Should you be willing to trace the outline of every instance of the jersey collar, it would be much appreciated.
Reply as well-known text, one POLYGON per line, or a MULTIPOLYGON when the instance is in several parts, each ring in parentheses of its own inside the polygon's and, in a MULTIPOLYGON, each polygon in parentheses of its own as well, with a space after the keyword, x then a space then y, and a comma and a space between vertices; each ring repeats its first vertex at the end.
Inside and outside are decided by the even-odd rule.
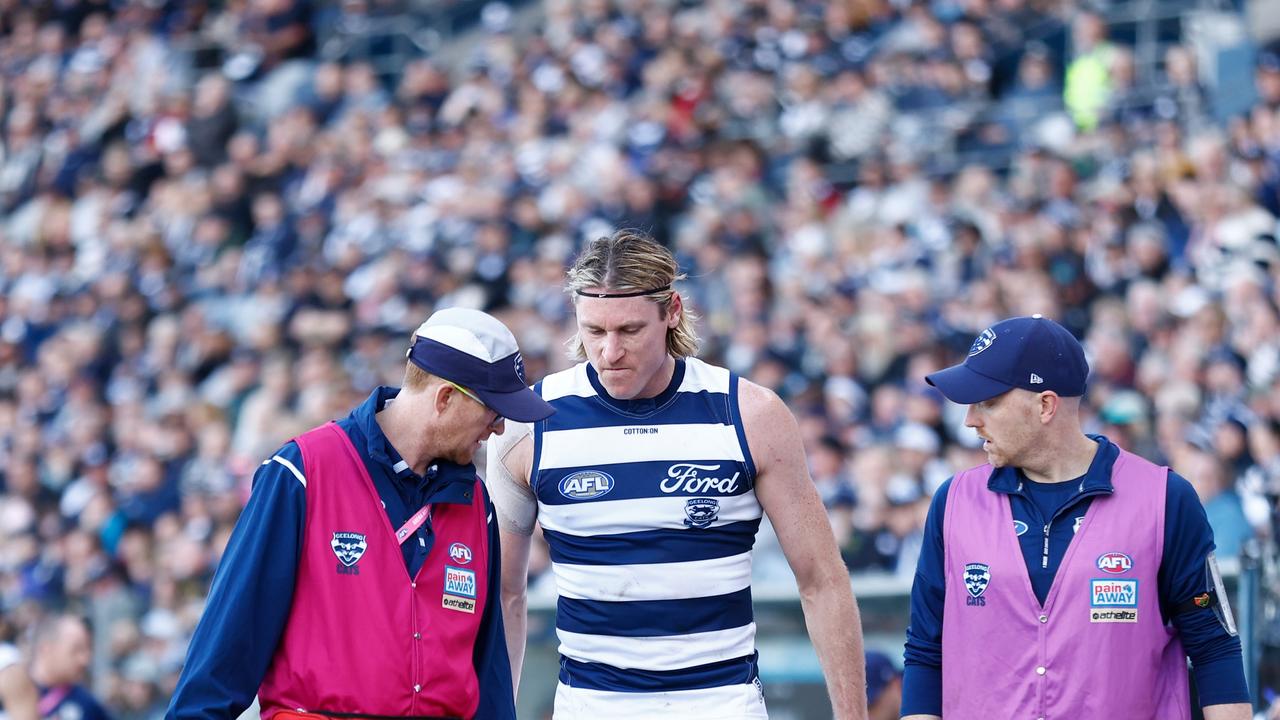
POLYGON ((672 377, 667 387, 655 397, 622 400, 611 397, 600 382, 598 375, 594 368, 588 363, 586 368, 587 378, 600 399, 608 405, 621 413, 638 416, 648 415, 663 407, 674 398, 684 379, 686 364, 684 358, 676 358, 672 377))

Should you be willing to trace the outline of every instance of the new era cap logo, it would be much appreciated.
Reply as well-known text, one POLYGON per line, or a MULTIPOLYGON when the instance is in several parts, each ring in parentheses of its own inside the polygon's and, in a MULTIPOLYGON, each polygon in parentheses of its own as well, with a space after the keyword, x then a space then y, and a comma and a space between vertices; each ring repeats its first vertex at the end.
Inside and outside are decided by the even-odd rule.
POLYGON ((1045 382, 1044 379, 1037 374, 1031 372, 1030 379, 1030 384, 1042 384, 1045 382))

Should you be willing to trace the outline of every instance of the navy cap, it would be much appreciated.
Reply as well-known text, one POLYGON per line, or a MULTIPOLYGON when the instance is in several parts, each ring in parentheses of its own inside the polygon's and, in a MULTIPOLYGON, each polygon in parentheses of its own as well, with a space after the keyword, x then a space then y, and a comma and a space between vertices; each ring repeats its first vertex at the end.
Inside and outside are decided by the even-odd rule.
POLYGON ((966 405, 982 402, 1015 388, 1021 388, 1035 392, 1052 391, 1063 397, 1075 397, 1084 395, 1089 370, 1082 346, 1070 332, 1055 321, 1037 314, 1029 317, 1016 317, 1002 321, 983 331, 974 341, 963 363, 928 375, 925 380, 953 402, 966 405))
POLYGON ((899 671, 887 655, 877 651, 867 651, 865 659, 865 664, 867 687, 867 697, 868 705, 875 705, 886 688, 892 680, 900 676, 899 671))
POLYGON ((544 419, 554 413, 554 409, 526 385, 523 362, 514 336, 502 322, 484 312, 463 308, 450 308, 435 312, 417 329, 413 343, 407 353, 408 359, 424 371, 467 388, 502 417, 521 422, 532 422, 544 419))

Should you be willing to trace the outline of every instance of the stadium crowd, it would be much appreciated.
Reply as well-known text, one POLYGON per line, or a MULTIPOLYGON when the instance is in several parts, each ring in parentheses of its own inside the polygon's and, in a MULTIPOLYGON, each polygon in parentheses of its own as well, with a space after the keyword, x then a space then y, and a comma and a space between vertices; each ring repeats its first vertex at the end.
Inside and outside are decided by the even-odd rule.
MULTIPOLYGON (((625 226, 647 230, 680 254, 707 357, 780 392, 800 419, 812 468, 850 571, 911 574, 930 493, 955 470, 981 461, 975 437, 922 377, 961 358, 973 336, 1000 317, 1039 312, 1061 320, 1084 340, 1093 369, 1087 401, 1090 429, 1177 470, 1196 484, 1216 533, 1220 557, 1237 557, 1249 541, 1274 539, 1280 474, 1280 54, 1262 51, 1253 69, 1257 101, 1247 112, 1219 121, 1191 48, 1171 39, 1156 62, 1142 63, 1100 14, 1063 0, 710 0, 545 0, 535 31, 523 32, 502 6, 490 5, 461 64, 409 57, 398 74, 379 71, 377 48, 332 60, 320 51, 330 27, 397 10, 393 1, 354 0, 314 7, 305 0, 64 0, 39 6, 0 1, 0 608, 13 639, 58 608, 84 614, 93 626, 92 686, 117 718, 147 720, 163 713, 212 574, 259 462, 293 434, 345 412, 378 383, 399 383, 404 338, 436 307, 466 305, 495 311, 517 331, 531 381, 570 364, 563 343, 573 324, 562 272, 583 241, 625 226)), ((783 564, 766 531, 758 555, 762 573, 783 564)))

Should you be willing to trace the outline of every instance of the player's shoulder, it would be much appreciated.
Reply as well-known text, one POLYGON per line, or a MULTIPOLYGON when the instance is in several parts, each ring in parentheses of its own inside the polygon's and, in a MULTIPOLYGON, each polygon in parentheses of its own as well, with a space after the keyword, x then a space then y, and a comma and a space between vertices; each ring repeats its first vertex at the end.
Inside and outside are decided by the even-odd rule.
POLYGON ((794 416, 778 394, 773 390, 741 377, 738 383, 738 403, 743 421, 747 429, 762 423, 767 427, 777 422, 794 423, 794 416))
POLYGON ((768 388, 744 379, 738 385, 738 404, 742 431, 758 472, 763 473, 770 468, 786 467, 803 461, 803 446, 799 425, 795 417, 777 393, 768 388))
POLYGON ((595 394, 588 377, 586 362, 581 362, 568 368, 547 375, 533 387, 545 401, 552 402, 561 398, 575 396, 587 396, 595 394))
POLYGON ((729 369, 708 363, 695 357, 685 357, 683 361, 684 367, 680 390, 686 392, 700 392, 727 393, 732 387, 736 376, 729 369))
MULTIPOLYGON (((534 449, 534 424, 510 420, 505 420, 503 433, 489 438, 486 442, 485 462, 486 470, 497 470, 497 463, 504 463, 507 471, 515 477, 527 478, 532 464, 534 449)), ((489 474, 482 474, 487 478, 489 474)))

